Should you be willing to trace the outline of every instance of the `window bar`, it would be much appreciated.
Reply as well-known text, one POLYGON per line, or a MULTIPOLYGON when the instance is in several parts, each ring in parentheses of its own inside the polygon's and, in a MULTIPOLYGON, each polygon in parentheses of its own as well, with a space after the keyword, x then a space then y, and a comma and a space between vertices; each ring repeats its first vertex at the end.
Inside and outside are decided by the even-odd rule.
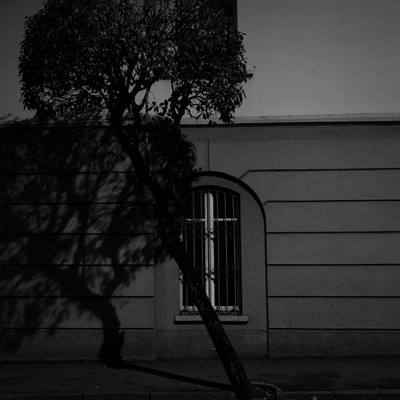
POLYGON ((241 237, 240 214, 241 210, 240 207, 240 199, 236 197, 236 213, 237 217, 236 221, 236 238, 237 248, 236 252, 237 256, 237 288, 238 296, 237 305, 239 313, 243 313, 242 302, 242 270, 241 265, 242 267, 241 260, 241 237))
MULTIPOLYGON (((195 215, 196 199, 196 195, 194 191, 193 191, 191 195, 192 195, 191 220, 191 228, 190 226, 192 237, 192 259, 193 267, 196 268, 196 245, 195 224, 195 215)), ((186 288, 186 297, 187 299, 186 304, 189 306, 193 306, 189 300, 191 300, 189 298, 190 294, 187 285, 186 288)))
MULTIPOLYGON (((196 194, 193 190, 192 195, 192 210, 191 221, 192 241, 192 261, 194 269, 198 268, 197 267, 196 262, 196 223, 195 219, 196 199, 196 194)), ((189 293, 187 293, 188 299, 189 301, 189 293)), ((193 303, 189 305, 193 306, 193 303)))
POLYGON ((201 275, 202 284, 204 284, 204 273, 206 261, 205 260, 205 246, 204 239, 206 230, 205 229, 206 220, 205 213, 205 205, 203 201, 203 199, 204 195, 202 191, 200 192, 199 190, 198 195, 199 202, 200 222, 200 235, 199 239, 200 247, 200 257, 201 265, 199 266, 201 269, 199 272, 201 275))
MULTIPOLYGON (((179 310, 182 311, 184 310, 185 306, 187 303, 186 299, 184 299, 184 286, 183 277, 181 272, 179 268, 178 275, 179 273, 179 310)), ((184 243, 185 251, 187 251, 187 232, 186 234, 187 228, 188 227, 184 226, 183 235, 184 233, 184 238, 185 242, 184 243)))
POLYGON ((225 215, 223 219, 224 223, 224 227, 225 247, 225 263, 224 267, 225 279, 225 303, 226 311, 227 311, 229 304, 229 291, 228 270, 228 266, 229 262, 228 255, 228 232, 227 215, 226 217, 227 209, 227 205, 226 198, 227 194, 223 192, 223 200, 225 215))
POLYGON ((208 279, 209 269, 209 264, 210 260, 209 255, 209 222, 208 224, 209 218, 209 214, 208 195, 208 191, 203 194, 204 198, 204 206, 205 216, 204 231, 205 229, 204 240, 205 260, 204 267, 204 278, 203 282, 207 296, 210 297, 209 292, 209 283, 208 279))
POLYGON ((214 237, 214 242, 217 248, 216 260, 214 264, 214 286, 217 286, 218 290, 218 295, 216 301, 216 306, 221 306, 221 295, 220 272, 220 244, 219 240, 220 236, 219 211, 219 206, 220 192, 215 190, 215 199, 214 206, 216 211, 215 220, 215 227, 216 231, 214 237))
MULTIPOLYGON (((184 243, 186 250, 190 249, 194 266, 201 272, 203 285, 211 303, 219 313, 228 313, 237 314, 241 312, 241 277, 240 262, 239 203, 238 198, 229 193, 212 188, 200 188, 191 192, 191 204, 187 221, 191 226, 185 225, 183 232, 185 236, 184 243), (188 237, 191 231, 192 238, 188 237), (225 272, 225 279, 222 277, 225 272), (188 244, 192 243, 192 247, 188 244)), ((193 299, 180 273, 181 282, 179 290, 180 297, 179 304, 181 311, 189 314, 197 312, 193 303, 193 299)))
POLYGON ((215 279, 214 280, 215 266, 214 243, 214 197, 213 193, 209 192, 209 220, 208 218, 209 226, 209 256, 210 258, 208 274, 209 292, 210 301, 213 306, 215 306, 215 289, 214 285, 215 279))
POLYGON ((233 225, 232 230, 233 228, 233 257, 234 267, 233 271, 234 291, 234 313, 236 314, 238 310, 238 282, 237 278, 238 268, 237 246, 236 239, 236 227, 237 217, 236 200, 232 195, 231 199, 232 199, 233 225))

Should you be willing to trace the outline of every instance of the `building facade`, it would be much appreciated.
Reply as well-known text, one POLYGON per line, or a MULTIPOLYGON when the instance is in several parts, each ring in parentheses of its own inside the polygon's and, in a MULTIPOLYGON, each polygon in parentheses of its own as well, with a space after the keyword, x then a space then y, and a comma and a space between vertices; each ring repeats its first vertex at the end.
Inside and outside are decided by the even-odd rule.
MULTIPOLYGON (((305 123, 184 127, 185 134, 196 144, 200 171, 193 187, 193 198, 184 239, 188 250, 203 271, 207 291, 239 353, 246 356, 273 357, 284 356, 398 354, 400 349, 398 312, 400 273, 399 263, 400 180, 398 123, 357 122, 353 123, 305 123)), ((93 130, 77 135, 54 128, 47 140, 41 139, 29 127, 3 136, 2 149, 13 156, 2 168, 2 335, 10 341, 8 350, 12 350, 12 339, 19 341, 17 350, 3 355, 12 358, 94 358, 101 345, 104 330, 118 326, 99 313, 105 298, 113 305, 125 336, 124 356, 142 359, 214 356, 215 351, 186 291, 175 262, 155 254, 156 238, 151 216, 151 205, 140 186, 131 194, 124 193, 133 173, 120 161, 105 165, 96 160, 88 168, 82 161, 90 158, 68 152, 69 146, 94 150, 93 130), (118 268, 129 271, 129 278, 111 290, 118 268), (71 277, 63 271, 73 267, 81 272, 71 277), (130 204, 130 215, 124 215, 124 204, 130 204), (134 217, 134 226, 124 224, 128 217, 134 217)))
MULTIPOLYGON (((202 272, 207 292, 240 356, 260 357, 400 354, 400 165, 399 106, 400 102, 399 49, 400 4, 394 0, 295 1, 239 0, 231 4, 239 30, 245 32, 249 75, 244 102, 233 125, 206 126, 185 119, 182 130, 196 146, 198 173, 186 217, 187 225, 182 237, 195 264, 202 272)), ((106 331, 119 328, 124 331, 123 356, 128 359, 211 357, 216 354, 174 262, 157 250, 157 239, 152 221, 152 204, 123 155, 110 160, 106 154, 95 154, 97 141, 109 140, 102 127, 51 127, 44 130, 21 126, 1 129, 0 268, 1 283, 0 330, 2 359, 96 359, 106 331), (111 303, 115 313, 106 313, 111 303)), ((152 95, 161 100, 165 88, 162 83, 152 95)))

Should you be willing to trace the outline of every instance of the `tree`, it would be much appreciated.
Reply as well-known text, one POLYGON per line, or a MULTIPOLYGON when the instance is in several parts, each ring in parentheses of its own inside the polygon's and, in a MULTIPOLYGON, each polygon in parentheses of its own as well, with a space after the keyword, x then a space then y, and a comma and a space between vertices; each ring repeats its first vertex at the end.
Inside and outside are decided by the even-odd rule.
POLYGON ((138 179, 147 186, 153 197, 158 234, 164 247, 177 263, 194 297, 198 309, 237 396, 243 400, 257 397, 256 389, 250 384, 245 372, 205 292, 201 281, 181 241, 185 199, 191 184, 190 171, 182 168, 184 159, 192 156, 192 146, 182 135, 179 124, 185 114, 207 119, 213 116, 230 123, 235 109, 241 104, 244 94, 243 84, 247 78, 242 34, 236 31, 220 11, 212 7, 207 0, 46 0, 42 10, 26 20, 25 35, 21 46, 20 67, 23 104, 29 109, 36 110, 39 117, 106 112, 113 133, 126 155, 131 159, 138 179), (170 80, 170 95, 161 103, 149 102, 149 91, 162 79, 170 80), (152 123, 151 133, 147 127, 152 123))

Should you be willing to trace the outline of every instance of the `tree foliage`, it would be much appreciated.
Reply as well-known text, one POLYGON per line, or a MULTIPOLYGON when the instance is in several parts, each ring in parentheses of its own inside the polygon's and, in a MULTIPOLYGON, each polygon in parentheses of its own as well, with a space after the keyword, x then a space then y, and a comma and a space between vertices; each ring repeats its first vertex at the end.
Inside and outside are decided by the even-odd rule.
POLYGON ((165 79, 170 80, 171 88, 170 95, 159 104, 150 104, 153 112, 169 117, 177 124, 187 111, 194 116, 207 118, 216 115, 225 122, 230 121, 236 108, 241 104, 244 94, 242 84, 246 78, 243 37, 227 20, 222 12, 212 7, 212 2, 205 0, 152 0, 46 0, 42 10, 26 20, 25 36, 21 46, 20 69, 23 102, 26 107, 45 115, 90 112, 106 109, 117 114, 129 111, 137 116, 148 106, 146 94, 156 82, 165 79))
POLYGON ((236 109, 242 102, 244 95, 243 84, 246 80, 246 67, 242 34, 237 31, 219 9, 213 7, 213 1, 207 0, 46 0, 43 9, 26 21, 25 34, 21 47, 19 68, 22 84, 22 97, 25 107, 36 110, 40 116, 107 112, 115 138, 132 163, 135 173, 142 184, 146 185, 152 195, 158 235, 168 254, 175 259, 189 288, 237 396, 242 399, 256 398, 256 394, 205 292, 201 278, 186 252, 181 239, 181 226, 184 220, 183 210, 185 193, 190 186, 188 176, 195 166, 194 148, 183 136, 178 125, 185 114, 204 119, 215 117, 225 122, 230 122, 236 109), (149 102, 149 93, 161 79, 170 81, 170 93, 159 102, 149 102), (155 114, 153 129, 149 129, 148 111, 155 114), (128 115, 132 122, 124 128, 124 120, 128 115))

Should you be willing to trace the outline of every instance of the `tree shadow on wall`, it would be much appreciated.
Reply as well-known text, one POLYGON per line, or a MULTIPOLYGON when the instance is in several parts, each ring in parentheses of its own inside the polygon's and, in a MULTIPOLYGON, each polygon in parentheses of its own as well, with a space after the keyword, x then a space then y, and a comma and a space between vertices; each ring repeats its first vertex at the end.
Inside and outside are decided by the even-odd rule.
MULTIPOLYGON (((1 130, 0 188, 0 351, 12 352, 17 350, 25 340, 44 328, 51 336, 60 328, 71 327, 77 319, 88 318, 88 324, 103 329, 103 343, 100 350, 101 359, 111 365, 120 363, 123 343, 123 332, 118 309, 138 295, 132 289, 139 270, 153 266, 156 258, 159 262, 167 256, 155 240, 152 199, 146 188, 137 180, 131 165, 106 129, 55 127, 40 128, 33 126, 24 127, 13 125, 1 130)), ((188 170, 194 165, 194 159, 188 160, 188 170)), ((134 324, 136 315, 128 315, 134 324)))

